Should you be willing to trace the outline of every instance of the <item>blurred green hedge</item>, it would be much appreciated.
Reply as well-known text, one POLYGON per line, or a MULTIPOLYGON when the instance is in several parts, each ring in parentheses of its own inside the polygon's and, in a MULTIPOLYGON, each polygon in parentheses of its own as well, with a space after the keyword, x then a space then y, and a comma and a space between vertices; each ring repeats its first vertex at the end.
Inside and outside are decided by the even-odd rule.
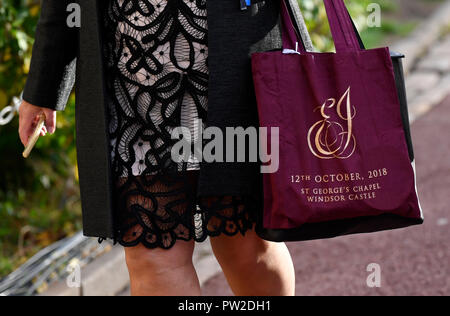
MULTIPOLYGON (((388 0, 345 0, 346 5, 356 25, 367 48, 372 48, 380 44, 385 35, 391 33, 397 33, 404 30, 403 23, 397 23, 383 16, 382 23, 380 28, 368 28, 366 23, 368 14, 370 14, 367 9, 369 5, 374 3, 379 4, 383 13, 395 11, 397 7, 396 1, 388 0)), ((334 51, 334 45, 330 33, 329 25, 326 16, 325 8, 323 4, 323 0, 299 0, 299 5, 306 22, 311 38, 316 49, 322 52, 330 51, 334 51)))
MULTIPOLYGON (((22 157, 23 146, 18 136, 18 115, 7 126, 0 126, 0 277, 10 272, 38 250, 56 240, 73 233, 81 229, 80 219, 81 215, 78 183, 76 177, 76 154, 74 138, 74 101, 73 96, 64 113, 58 112, 56 133, 39 139, 28 159, 22 157)), ((40 0, 1 0, 0 5, 0 110, 11 102, 13 96, 19 96, 23 88, 30 61, 34 33, 40 10, 40 0)))

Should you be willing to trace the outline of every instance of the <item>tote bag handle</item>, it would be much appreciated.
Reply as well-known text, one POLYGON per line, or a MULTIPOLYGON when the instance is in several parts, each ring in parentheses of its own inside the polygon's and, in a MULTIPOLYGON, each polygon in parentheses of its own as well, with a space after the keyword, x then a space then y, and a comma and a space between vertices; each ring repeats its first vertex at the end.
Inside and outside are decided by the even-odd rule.
MULTIPOLYGON (((345 52, 361 50, 365 48, 354 23, 347 9, 343 0, 324 0, 325 7, 331 31, 337 52, 345 52)), ((305 45, 303 44, 302 37, 296 33, 288 7, 286 3, 287 0, 280 0, 281 9, 282 27, 283 48, 288 48, 292 49, 298 45, 298 51, 301 53, 306 53, 305 45)))
MULTIPOLYGON (((303 40, 299 32, 299 29, 295 27, 292 9, 290 6, 289 0, 279 0, 281 8, 280 12, 281 16, 281 24, 282 42, 283 48, 289 48, 294 49, 297 43, 300 47, 299 48, 301 52, 305 53, 307 51, 303 40)), ((309 34, 307 30, 306 23, 304 26, 304 30, 309 40, 309 34)))

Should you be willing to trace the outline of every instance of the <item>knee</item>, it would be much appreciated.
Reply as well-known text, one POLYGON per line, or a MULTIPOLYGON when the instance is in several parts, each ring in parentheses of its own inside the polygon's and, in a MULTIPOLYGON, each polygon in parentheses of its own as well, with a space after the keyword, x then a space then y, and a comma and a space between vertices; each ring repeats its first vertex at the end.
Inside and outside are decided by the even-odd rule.
POLYGON ((265 258, 270 254, 271 250, 274 246, 274 243, 262 239, 256 234, 254 230, 248 230, 243 237, 241 234, 234 236, 220 236, 211 238, 211 243, 216 256, 222 259, 222 262, 227 262, 237 268, 244 269, 247 267, 253 267, 257 263, 263 263, 265 258))
POLYGON ((125 248, 125 253, 126 263, 130 274, 137 273, 142 276, 144 274, 156 274, 192 265, 192 256, 194 248, 194 241, 189 241, 177 240, 176 244, 169 249, 156 248, 150 249, 142 245, 137 245, 139 246, 125 248))

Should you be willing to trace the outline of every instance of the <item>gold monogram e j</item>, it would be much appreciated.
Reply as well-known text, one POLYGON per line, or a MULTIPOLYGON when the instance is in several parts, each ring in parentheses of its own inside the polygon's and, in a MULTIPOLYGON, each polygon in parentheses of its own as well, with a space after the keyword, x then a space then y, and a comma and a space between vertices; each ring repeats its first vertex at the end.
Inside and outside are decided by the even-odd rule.
POLYGON ((335 98, 328 98, 321 106, 314 109, 314 111, 320 109, 322 119, 315 123, 308 131, 308 145, 312 154, 321 159, 346 159, 352 156, 356 147, 356 140, 352 131, 353 119, 356 115, 356 111, 355 107, 351 105, 350 91, 350 86, 337 103, 335 98), (342 122, 330 121, 331 116, 327 115, 326 111, 334 109, 342 122))

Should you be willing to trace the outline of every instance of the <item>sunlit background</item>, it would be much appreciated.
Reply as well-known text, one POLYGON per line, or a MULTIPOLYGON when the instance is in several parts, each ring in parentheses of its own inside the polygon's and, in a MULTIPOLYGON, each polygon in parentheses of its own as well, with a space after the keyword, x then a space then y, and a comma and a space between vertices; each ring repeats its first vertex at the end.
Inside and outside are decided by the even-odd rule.
MULTIPOLYGON (((23 148, 18 136, 18 115, 11 122, 0 127, 0 278, 13 271, 39 250, 64 237, 69 236, 81 230, 81 210, 77 175, 74 118, 74 96, 72 95, 64 112, 58 112, 56 133, 39 139, 29 159, 23 159, 21 155, 23 148)), ((0 110, 11 104, 14 96, 19 96, 24 86, 29 66, 34 33, 40 10, 40 0, 0 0, 0 110)), ((408 35, 421 22, 426 19, 442 1, 436 0, 354 0, 346 2, 361 34, 367 48, 388 45, 408 35), (380 3, 382 10, 381 28, 367 28, 365 22, 368 14, 367 7, 372 2, 380 3)), ((301 0, 300 5, 308 26, 315 47, 320 51, 331 51, 333 48, 322 0, 301 0)))

